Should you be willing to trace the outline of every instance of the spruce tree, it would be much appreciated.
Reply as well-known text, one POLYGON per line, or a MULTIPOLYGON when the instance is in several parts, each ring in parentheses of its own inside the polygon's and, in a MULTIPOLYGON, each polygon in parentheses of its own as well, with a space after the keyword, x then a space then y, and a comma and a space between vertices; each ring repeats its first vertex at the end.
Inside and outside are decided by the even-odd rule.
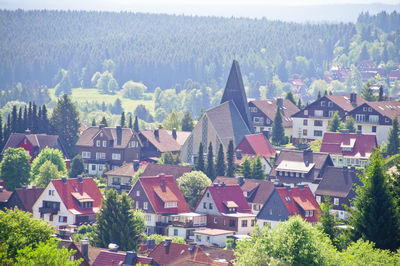
POLYGON ((384 101, 384 96, 383 93, 384 95, 383 90, 383 86, 381 85, 379 89, 379 92, 378 101, 384 101))
POLYGON ((23 112, 22 107, 20 107, 18 112, 17 125, 17 131, 18 133, 22 133, 24 132, 23 123, 24 123, 23 120, 23 112))
POLYGON ((94 117, 92 120, 91 126, 96 126, 96 121, 94 117))
POLYGON ((252 161, 251 166, 251 177, 252 179, 256 179, 263 180, 265 176, 264 173, 263 164, 262 166, 260 155, 256 155, 258 156, 252 161))
POLYGON ((295 106, 296 104, 296 103, 292 92, 290 91, 288 92, 287 93, 285 97, 285 99, 290 100, 295 106))
POLYGON ((2 152, 4 145, 5 141, 3 139, 3 128, 2 119, 2 115, 0 111, 0 149, 2 152))
POLYGON ((26 105, 24 106, 23 121, 23 130, 24 132, 27 128, 28 130, 28 110, 26 105))
POLYGON ((244 178, 252 178, 252 172, 250 159, 246 156, 243 161, 241 167, 242 167, 241 171, 241 175, 242 174, 244 178))
POLYGON ((364 44, 361 51, 359 58, 359 60, 360 62, 365 60, 369 60, 370 57, 367 49, 365 44, 364 44))
POLYGON ((18 125, 17 123, 18 119, 17 108, 15 104, 12 108, 11 117, 11 131, 12 133, 16 133, 17 131, 18 125))
POLYGON ((224 176, 225 174, 225 167, 226 169, 224 154, 223 147, 222 143, 220 143, 217 155, 216 168, 216 176, 224 176))
POLYGON ((399 223, 399 219, 393 196, 389 189, 389 184, 382 165, 383 159, 377 148, 372 155, 365 171, 360 177, 364 186, 358 186, 356 190, 356 197, 352 202, 353 208, 347 208, 351 213, 348 223, 350 226, 350 237, 354 242, 361 238, 375 243, 375 247, 381 249, 387 249, 394 250, 398 249, 400 245, 399 223))
POLYGON ((272 135, 271 139, 273 144, 276 145, 280 145, 282 144, 284 140, 283 141, 284 134, 284 130, 282 122, 282 118, 279 106, 277 106, 277 108, 273 124, 272 129, 272 135))
POLYGON ((229 141, 227 153, 226 155, 227 159, 227 165, 226 176, 230 177, 234 177, 235 165, 235 156, 233 140, 232 139, 229 141))
POLYGON ((321 98, 321 94, 319 90, 318 92, 317 99, 320 99, 321 98))
POLYGON ((132 114, 129 114, 129 120, 128 127, 131 129, 133 129, 133 123, 132 118, 132 114))
POLYGON ((297 104, 297 107, 300 109, 302 109, 302 103, 300 97, 297 104))
POLYGON ((45 104, 43 104, 42 107, 42 114, 41 121, 42 119, 41 126, 42 127, 41 129, 43 133, 49 134, 50 128, 50 123, 47 114, 47 109, 45 104))
POLYGON ((37 106, 35 102, 33 102, 32 107, 32 132, 34 133, 38 133, 38 125, 37 110, 37 106))
POLYGON ((399 151, 399 126, 397 117, 395 117, 392 121, 392 127, 389 132, 388 139, 388 149, 387 154, 390 156, 397 154, 399 151))
POLYGON ((196 165, 196 167, 195 167, 197 171, 203 171, 201 172, 205 173, 204 158, 203 144, 204 143, 200 142, 198 152, 198 159, 196 165))
POLYGON ((108 127, 108 124, 106 119, 105 116, 103 116, 100 122, 100 125, 105 125, 103 126, 108 127))
POLYGON ((355 125, 355 121, 353 117, 349 116, 348 116, 345 122, 345 127, 348 131, 349 129, 349 133, 355 133, 356 131, 355 125))
POLYGON ((134 125, 133 126, 133 130, 138 133, 139 131, 139 127, 138 118, 139 117, 135 116, 134 125))
POLYGON ((330 197, 328 196, 324 196, 324 202, 320 204, 322 213, 319 214, 319 219, 321 223, 321 228, 324 233, 328 235, 333 244, 337 245, 337 233, 338 233, 336 220, 334 215, 331 212, 333 206, 331 202, 330 201, 330 197))
POLYGON ((189 111, 190 110, 186 110, 182 119, 181 124, 182 131, 192 131, 193 129, 193 120, 191 115, 189 111))
POLYGON ((121 113, 120 124, 122 128, 125 128, 126 127, 125 120, 125 112, 123 112, 121 113))
POLYGON ((333 116, 329 123, 328 130, 330 132, 336 132, 339 128, 341 123, 341 119, 339 115, 338 111, 336 111, 333 116))
POLYGON ((215 171, 214 162, 213 147, 211 142, 210 141, 208 148, 207 158, 207 162, 206 175, 212 180, 216 179, 215 178, 215 171))

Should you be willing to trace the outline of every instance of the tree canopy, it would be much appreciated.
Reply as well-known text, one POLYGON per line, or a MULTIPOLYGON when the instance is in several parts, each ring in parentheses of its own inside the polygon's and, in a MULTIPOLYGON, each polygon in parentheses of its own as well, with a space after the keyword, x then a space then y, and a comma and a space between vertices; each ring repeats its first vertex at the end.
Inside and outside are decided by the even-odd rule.
POLYGON ((31 158, 23 148, 9 148, 4 152, 2 160, 0 164, 0 177, 5 183, 8 190, 11 191, 15 190, 15 188, 21 187, 28 184, 30 179, 30 167, 31 169, 30 160, 31 158))
POLYGON ((212 184, 211 179, 206 176, 203 172, 199 171, 191 171, 193 172, 186 173, 177 179, 177 183, 179 188, 182 192, 185 199, 192 211, 201 197, 203 192, 206 187, 212 184))
POLYGON ((35 179, 38 177, 40 170, 43 164, 49 161, 55 166, 57 170, 61 175, 65 175, 66 173, 66 165, 61 151, 57 149, 53 149, 48 147, 45 147, 33 161, 32 163, 31 174, 32 178, 35 179))

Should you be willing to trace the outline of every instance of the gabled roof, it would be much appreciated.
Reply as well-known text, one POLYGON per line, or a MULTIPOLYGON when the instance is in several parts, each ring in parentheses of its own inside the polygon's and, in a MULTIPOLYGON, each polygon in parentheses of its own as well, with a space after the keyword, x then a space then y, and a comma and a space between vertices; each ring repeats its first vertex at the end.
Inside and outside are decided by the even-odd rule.
POLYGON ((356 170, 351 168, 349 169, 346 167, 341 168, 339 167, 327 167, 325 172, 323 178, 319 184, 317 189, 315 192, 316 195, 320 195, 334 197, 349 198, 353 198, 355 193, 352 189, 357 185, 361 185, 361 182, 357 175, 358 174, 356 170))
POLYGON ((201 246, 202 250, 211 258, 215 261, 223 261, 230 262, 236 259, 236 257, 233 250, 229 250, 220 248, 213 246, 201 246))
POLYGON ((95 266, 110 266, 131 265, 149 265, 152 261, 153 260, 149 257, 144 256, 140 255, 137 255, 136 260, 131 264, 122 264, 124 263, 127 256, 127 252, 120 252, 122 251, 117 252, 105 250, 102 250, 96 258, 92 265, 95 266))
POLYGON ((252 125, 245 90, 241 73, 239 66, 239 63, 234 59, 232 65, 229 75, 223 95, 221 99, 221 104, 229 101, 233 101, 239 111, 239 113, 249 129, 252 129, 252 125))
POLYGON ((274 185, 273 182, 262 180, 233 178, 231 177, 217 177, 214 181, 214 183, 221 183, 223 182, 228 185, 240 185, 242 191, 246 193, 248 202, 255 203, 264 204, 270 196, 274 189, 274 185))
MULTIPOLYGON (((191 132, 189 131, 180 131, 176 130, 176 142, 180 145, 182 146, 185 142, 188 137, 190 136, 191 132)), ((166 130, 166 132, 172 136, 172 132, 174 131, 170 130, 166 130)))
POLYGON ((364 134, 360 135, 353 133, 326 132, 325 132, 323 136, 320 152, 325 152, 331 154, 341 154, 345 156, 351 156, 363 158, 369 158, 372 153, 377 145, 376 135, 364 134))
MULTIPOLYGON (((239 185, 213 184, 212 186, 208 186, 203 194, 202 199, 204 196, 207 189, 212 197, 217 208, 220 213, 226 213, 229 211, 226 206, 225 202, 231 201, 235 202, 237 206, 236 212, 241 213, 252 213, 246 199, 243 194, 242 190, 239 185)), ((202 200, 200 199, 197 204, 202 200)))
MULTIPOLYGON (((342 95, 328 95, 322 96, 327 98, 340 107, 345 111, 350 111, 354 109, 355 108, 350 101, 350 94, 344 94, 342 95)), ((368 102, 359 95, 356 95, 356 106, 358 106, 366 102, 368 102)))
POLYGON ((129 163, 125 165, 112 170, 106 172, 105 175, 110 176, 122 176, 133 177, 135 173, 133 163, 129 163))
POLYGON ((0 193, 0 203, 4 203, 8 202, 9 199, 13 193, 12 191, 8 191, 6 188, 5 183, 3 180, 0 180, 0 186, 2 187, 0 193))
POLYGON ((156 213, 162 214, 166 214, 181 213, 190 212, 189 206, 187 204, 184 198, 182 193, 179 189, 174 177, 170 175, 159 174, 161 175, 150 177, 140 177, 137 182, 140 182, 145 192, 156 213), (165 208, 164 202, 177 201, 177 208, 165 208))
POLYGON ((239 111, 233 101, 228 101, 206 111, 205 115, 214 128, 216 132, 217 136, 225 147, 228 147, 229 141, 232 139, 234 142, 234 146, 236 147, 245 135, 251 134, 251 131, 241 116, 239 111))
POLYGON ((80 251, 82 250, 78 248, 74 242, 70 240, 60 239, 59 243, 58 241, 58 247, 56 248, 60 249, 65 248, 71 251, 72 250, 76 251, 75 252, 74 256, 74 260, 83 259, 83 260, 80 265, 81 266, 89 266, 90 264, 80 251))
POLYGON ((75 215, 84 214, 94 214, 98 212, 102 201, 103 197, 101 193, 96 184, 92 178, 81 178, 82 182, 78 182, 79 178, 69 178, 71 179, 66 179, 66 183, 63 183, 62 179, 56 179, 51 181, 65 206, 70 211, 75 215), (93 208, 89 209, 84 209, 80 208, 76 199, 75 195, 85 195, 85 200, 88 196, 93 202, 93 208))
POLYGON ((300 186, 298 187, 289 188, 287 187, 277 187, 275 188, 290 216, 297 215, 301 215, 306 221, 311 222, 318 222, 318 213, 321 211, 319 205, 316 201, 311 191, 308 186, 300 186), (314 215, 311 217, 304 217, 304 211, 314 211, 314 215))
POLYGON ((35 187, 29 188, 24 187, 22 188, 17 188, 14 192, 18 198, 19 198, 24 208, 23 210, 32 213, 32 208, 34 204, 44 190, 46 188, 39 188, 35 187))
POLYGON ((255 154, 262 156, 267 159, 275 155, 275 153, 276 153, 274 148, 270 142, 264 135, 263 133, 257 133, 259 134, 246 135, 242 141, 247 141, 250 146, 253 150, 255 154))
POLYGON ((145 138, 161 152, 175 152, 180 150, 181 146, 172 136, 167 130, 161 129, 157 129, 153 130, 141 130, 139 134, 143 136, 145 138), (154 131, 158 131, 158 136, 157 138, 154 131))
POLYGON ((393 119, 400 116, 400 102, 396 101, 383 101, 379 102, 369 102, 368 105, 372 107, 375 110, 382 115, 387 117, 391 119, 393 119))
POLYGON ((118 141, 117 134, 117 127, 106 127, 96 126, 92 126, 83 131, 76 144, 78 146, 86 146, 91 147, 95 145, 94 140, 99 134, 103 133, 107 140, 113 140, 113 148, 126 148, 134 133, 130 128, 120 128, 121 132, 120 141, 118 141))
MULTIPOLYGON (((257 100, 251 101, 251 102, 272 121, 274 120, 276 114, 277 106, 277 99, 272 99, 274 100, 257 100)), ((292 127, 292 120, 291 116, 300 110, 298 107, 289 100, 285 99, 283 99, 282 104, 283 106, 281 114, 282 116, 282 123, 284 127, 292 127)))
POLYGON ((151 163, 143 166, 144 171, 143 172, 141 176, 145 177, 146 176, 156 176, 162 173, 166 175, 170 175, 174 177, 176 179, 180 177, 185 173, 192 172, 193 168, 189 166, 172 165, 162 164, 151 164, 151 163))
POLYGON ((190 265, 189 261, 196 262, 206 263, 207 266, 215 262, 198 246, 194 246, 192 251, 188 249, 191 247, 185 244, 171 243, 167 246, 165 246, 165 241, 164 241, 157 245, 150 251, 149 255, 157 265, 190 265))

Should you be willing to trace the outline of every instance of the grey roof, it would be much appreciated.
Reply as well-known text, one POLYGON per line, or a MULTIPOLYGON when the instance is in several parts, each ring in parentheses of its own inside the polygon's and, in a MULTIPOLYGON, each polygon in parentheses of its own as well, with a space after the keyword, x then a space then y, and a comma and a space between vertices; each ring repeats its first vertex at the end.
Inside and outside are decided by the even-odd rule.
POLYGON ((211 109, 207 110, 205 114, 216 131, 218 137, 224 146, 228 148, 229 140, 233 140, 236 147, 240 142, 241 142, 244 136, 250 134, 250 130, 240 114, 238 109, 236 105, 231 101, 227 101, 211 109))
POLYGON ((235 59, 232 64, 232 65, 226 85, 221 101, 221 104, 232 100, 235 104, 239 112, 246 124, 249 129, 253 128, 251 121, 249 109, 246 95, 244 87, 241 73, 238 62, 235 59))
POLYGON ((319 184, 315 194, 318 195, 328 196, 332 197, 353 198, 355 193, 352 189, 353 189, 355 185, 361 185, 361 182, 357 176, 357 172, 353 169, 347 169, 347 167, 343 168, 339 167, 327 167, 327 168, 323 175, 323 178, 319 184))

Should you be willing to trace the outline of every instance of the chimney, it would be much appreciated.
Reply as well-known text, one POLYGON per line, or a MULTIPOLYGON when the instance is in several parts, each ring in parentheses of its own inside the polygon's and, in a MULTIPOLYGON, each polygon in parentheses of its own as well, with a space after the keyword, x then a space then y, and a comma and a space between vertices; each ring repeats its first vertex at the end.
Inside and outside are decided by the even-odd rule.
POLYGON ((135 172, 138 171, 140 164, 139 160, 134 160, 133 163, 133 167, 135 172))
POLYGON ((268 130, 263 130, 262 132, 266 139, 268 140, 269 138, 269 134, 270 134, 268 130))
POLYGON ((31 134, 31 130, 29 128, 25 130, 25 135, 30 135, 31 134))
POLYGON ((154 135, 157 140, 159 137, 159 129, 155 129, 154 131, 154 135))
POLYGON ((121 145, 122 137, 122 130, 121 126, 116 126, 116 133, 117 141, 117 145, 121 145))
POLYGON ((240 160, 241 158, 242 160, 242 154, 241 150, 236 150, 236 158, 240 160))
POLYGON ((224 182, 222 182, 221 187, 223 188, 227 187, 226 186, 224 182))
POLYGON ((99 127, 100 130, 106 127, 105 126, 104 124, 100 124, 99 127))
POLYGON ((239 186, 242 186, 244 183, 244 178, 242 177, 238 177, 238 182, 239 186))
POLYGON ((304 185, 299 185, 297 186, 299 190, 304 190, 304 185))
POLYGON ((218 184, 217 183, 213 183, 213 186, 216 188, 218 188, 218 184))
POLYGON ((177 135, 176 128, 173 128, 172 131, 172 137, 176 140, 177 139, 177 135))
POLYGON ((0 192, 3 192, 3 186, 0 186, 0 192))
POLYGON ((166 253, 168 254, 169 253, 169 249, 171 245, 172 241, 172 239, 170 238, 166 238, 165 241, 164 245, 166 248, 166 253))
POLYGON ((88 245, 89 241, 86 239, 82 239, 81 242, 81 252, 84 257, 87 261, 89 261, 88 250, 88 245))
POLYGON ((308 167, 308 165, 311 161, 312 163, 312 155, 313 153, 311 149, 306 149, 304 150, 303 151, 303 159, 307 167, 308 167))
POLYGON ((351 93, 350 94, 350 103, 351 103, 353 107, 357 106, 357 94, 353 92, 351 93))
POLYGON ((146 242, 147 249, 149 250, 153 249, 153 248, 155 245, 155 240, 153 239, 148 239, 146 242))
POLYGON ((116 252, 118 251, 119 246, 118 245, 114 243, 110 243, 108 246, 109 251, 116 252))
POLYGON ((134 251, 127 251, 126 254, 125 259, 123 265, 124 266, 129 266, 136 265, 137 255, 138 254, 134 251))
POLYGON ((67 182, 66 178, 64 175, 61 179, 63 184, 66 184, 67 182))
POLYGON ((188 247, 189 251, 194 252, 195 246, 196 248, 196 243, 194 242, 189 244, 189 249, 188 247))

